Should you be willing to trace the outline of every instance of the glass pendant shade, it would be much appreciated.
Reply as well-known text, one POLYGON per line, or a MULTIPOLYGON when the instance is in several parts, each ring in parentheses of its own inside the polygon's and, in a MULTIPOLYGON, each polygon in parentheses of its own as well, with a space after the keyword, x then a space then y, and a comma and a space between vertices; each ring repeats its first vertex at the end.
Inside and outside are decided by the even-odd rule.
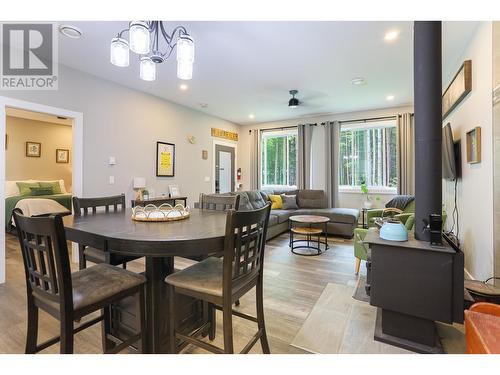
POLYGON ((114 65, 120 67, 125 67, 129 66, 129 46, 128 42, 124 39, 116 37, 112 39, 110 49, 110 62, 114 65))
POLYGON ((194 61, 194 43, 190 36, 182 36, 177 42, 177 61, 184 61, 193 63, 194 61))
POLYGON ((148 54, 150 51, 150 34, 148 25, 142 21, 130 21, 129 31, 130 49, 134 52, 138 54, 148 54))
POLYGON ((177 64, 177 77, 182 80, 188 80, 192 79, 193 65, 193 63, 188 62, 178 61, 177 64))
POLYGON ((154 81, 156 78, 156 64, 148 57, 142 57, 140 60, 140 78, 146 81, 154 81))

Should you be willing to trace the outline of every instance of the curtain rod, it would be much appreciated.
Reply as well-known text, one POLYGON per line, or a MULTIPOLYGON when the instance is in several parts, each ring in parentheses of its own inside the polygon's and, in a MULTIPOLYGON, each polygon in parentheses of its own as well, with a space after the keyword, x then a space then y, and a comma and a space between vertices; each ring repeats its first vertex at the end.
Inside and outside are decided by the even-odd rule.
MULTIPOLYGON (((401 115, 396 115, 379 117, 375 117, 363 119, 359 119, 347 120, 339 121, 338 120, 339 124, 346 123, 364 123, 372 121, 376 121, 392 119, 396 119, 401 115)), ((262 131, 285 130, 286 129, 297 128, 298 124, 294 126, 288 126, 282 127, 268 128, 260 129, 258 130, 262 131)), ((311 123, 307 125, 316 126, 318 125, 318 123, 311 123)), ((414 113, 410 113, 410 116, 414 116, 414 113)), ((323 122, 319 125, 325 125, 325 122, 323 122)), ((251 130, 249 130, 249 133, 251 133, 251 130)))

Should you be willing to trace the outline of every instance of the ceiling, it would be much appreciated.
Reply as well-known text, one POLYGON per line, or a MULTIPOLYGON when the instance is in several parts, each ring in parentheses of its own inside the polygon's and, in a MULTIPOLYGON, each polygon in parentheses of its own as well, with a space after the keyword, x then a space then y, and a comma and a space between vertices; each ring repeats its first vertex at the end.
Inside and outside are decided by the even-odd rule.
POLYGON ((14 108, 7 107, 6 112, 7 116, 15 117, 44 122, 48 122, 48 123, 64 125, 71 126, 73 125, 73 119, 54 115, 26 110, 14 108))
MULTIPOLYGON (((185 92, 179 89, 181 81, 177 79, 175 55, 158 67, 156 82, 145 82, 140 79, 137 55, 131 53, 130 67, 124 68, 114 67, 109 61, 109 43, 116 33, 127 26, 127 22, 65 22, 83 29, 84 36, 80 39, 71 39, 61 35, 59 39, 59 59, 62 64, 239 124, 264 122, 331 113, 339 113, 399 106, 413 102, 412 59, 412 22, 249 22, 167 22, 168 31, 179 24, 184 25, 195 40, 195 59, 193 79, 187 82, 189 87, 185 92), (292 110, 287 105, 290 88, 299 90, 298 99, 304 104, 292 110), (398 29, 400 37, 389 43, 384 40, 385 32, 398 29), (365 77, 365 85, 354 86, 350 82, 353 77, 365 77), (385 98, 389 95, 395 96, 391 102, 385 98), (248 118, 251 113, 255 119, 248 118), (200 106, 205 102, 206 108, 200 106)), ((447 69, 453 69, 477 26, 477 22, 443 22, 443 67, 446 75, 447 69)))

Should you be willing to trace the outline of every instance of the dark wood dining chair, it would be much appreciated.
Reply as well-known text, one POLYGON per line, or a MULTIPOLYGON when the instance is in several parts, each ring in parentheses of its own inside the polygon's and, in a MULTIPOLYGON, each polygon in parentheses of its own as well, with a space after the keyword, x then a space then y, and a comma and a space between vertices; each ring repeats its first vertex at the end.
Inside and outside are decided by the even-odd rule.
MULTIPOLYGON (((108 213, 113 209, 113 212, 122 211, 125 209, 125 194, 104 197, 86 198, 73 197, 73 208, 75 216, 94 214, 101 211, 108 213)), ((97 264, 103 263, 110 264, 115 266, 120 265, 125 269, 128 262, 138 259, 140 257, 126 256, 110 252, 105 252, 99 249, 88 246, 84 244, 78 244, 79 248, 79 269, 85 269, 87 261, 97 264)))
POLYGON ((239 211, 231 210, 227 211, 226 232, 223 258, 211 257, 181 271, 169 275, 166 279, 169 289, 170 302, 169 315, 169 327, 171 351, 175 353, 183 343, 193 344, 214 353, 234 353, 233 341, 232 316, 237 316, 257 323, 258 331, 240 353, 248 353, 255 343, 260 339, 263 353, 270 353, 264 319, 263 298, 263 269, 265 241, 271 205, 269 204, 262 208, 252 211, 239 211), (206 323, 192 334, 186 335, 177 331, 175 326, 176 320, 175 313, 176 297, 179 293, 196 298, 208 303, 210 317, 206 323), (251 316, 232 309, 233 303, 256 286, 256 317, 251 316), (215 339, 216 318, 215 313, 216 309, 222 310, 223 318, 224 349, 197 338, 197 335, 209 330, 209 340, 215 339))
POLYGON ((240 209, 239 208, 240 195, 229 195, 211 194, 207 194, 201 193, 199 197, 199 201, 196 208, 205 209, 225 211, 232 209, 236 210, 240 209))
POLYGON ((27 292, 27 336, 25 352, 31 354, 38 352, 60 341, 60 354, 73 353, 74 334, 102 321, 102 332, 103 352, 108 353, 117 353, 132 344, 140 341, 142 350, 145 350, 145 315, 144 276, 106 264, 100 264, 71 274, 66 237, 61 216, 57 215, 36 218, 24 216, 17 208, 13 213, 23 258, 27 292), (110 335, 110 304, 128 297, 138 297, 137 312, 139 332, 122 341, 110 335), (60 335, 38 345, 38 312, 40 308, 60 322, 60 335), (101 315, 74 327, 74 321, 101 309, 101 315))

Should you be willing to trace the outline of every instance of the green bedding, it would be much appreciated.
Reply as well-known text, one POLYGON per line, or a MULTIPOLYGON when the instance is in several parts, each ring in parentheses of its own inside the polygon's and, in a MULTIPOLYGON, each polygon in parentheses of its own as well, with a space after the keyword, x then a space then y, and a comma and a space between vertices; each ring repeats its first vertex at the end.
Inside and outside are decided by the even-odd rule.
POLYGON ((12 212, 19 201, 25 199, 33 199, 33 198, 37 199, 42 198, 47 199, 51 199, 57 202, 71 211, 71 204, 72 194, 56 194, 54 195, 30 196, 15 196, 9 197, 5 199, 5 225, 6 229, 9 229, 11 224, 12 212))

